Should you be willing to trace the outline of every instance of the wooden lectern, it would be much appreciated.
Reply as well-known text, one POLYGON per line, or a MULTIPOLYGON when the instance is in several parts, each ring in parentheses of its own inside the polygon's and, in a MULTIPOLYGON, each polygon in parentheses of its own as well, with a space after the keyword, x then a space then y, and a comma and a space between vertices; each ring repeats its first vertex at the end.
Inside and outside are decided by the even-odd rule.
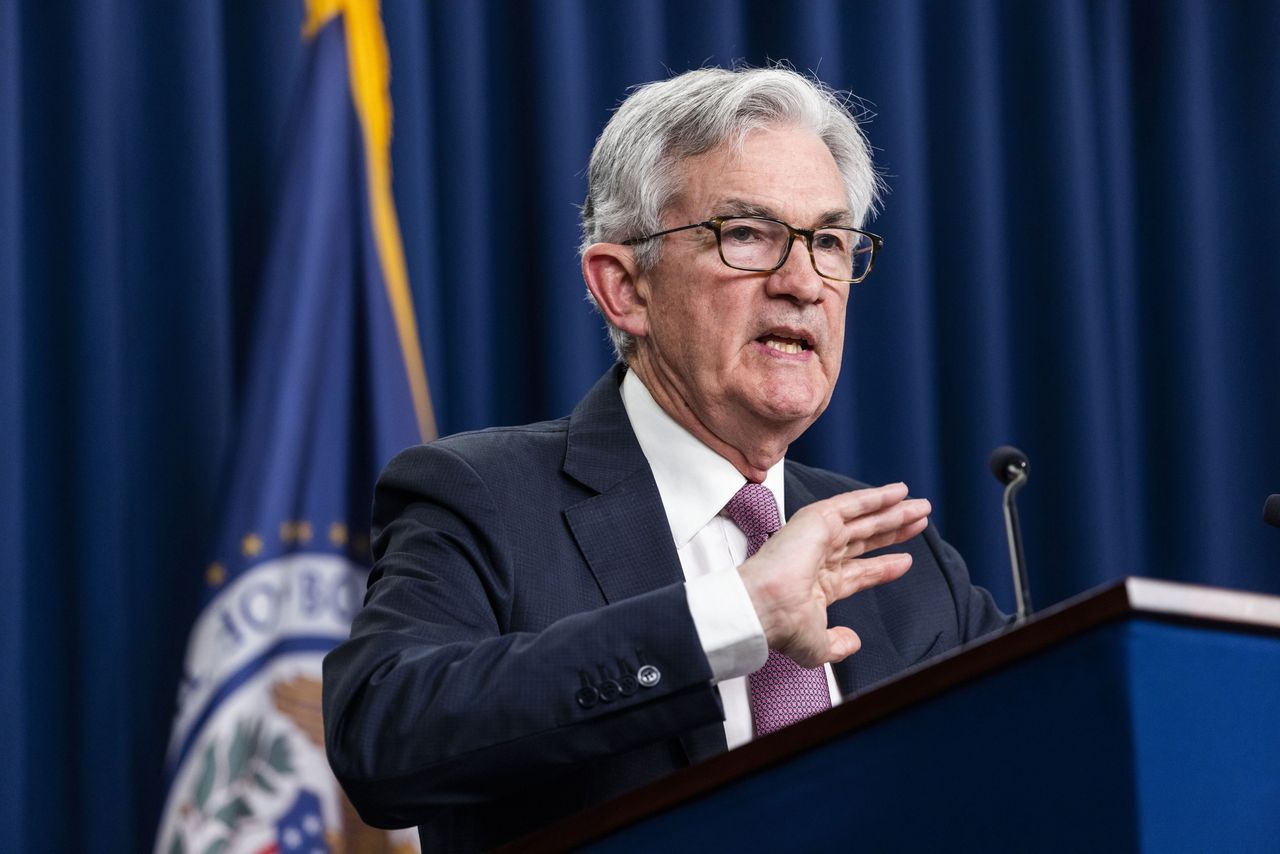
POLYGON ((676 851, 1045 852, 1121 851, 1280 852, 1280 598, 1131 577, 1050 608, 1017 627, 946 655, 873 688, 818 716, 517 841, 512 850, 676 851))

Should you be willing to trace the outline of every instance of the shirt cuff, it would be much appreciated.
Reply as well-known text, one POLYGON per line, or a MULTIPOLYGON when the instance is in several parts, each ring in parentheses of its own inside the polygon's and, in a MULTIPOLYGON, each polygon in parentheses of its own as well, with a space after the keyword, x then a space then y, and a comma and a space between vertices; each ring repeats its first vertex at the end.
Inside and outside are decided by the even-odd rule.
POLYGON ((713 673, 713 683, 747 675, 762 667, 768 659, 768 646, 761 623, 736 567, 711 572, 686 582, 686 595, 694 625, 713 673))

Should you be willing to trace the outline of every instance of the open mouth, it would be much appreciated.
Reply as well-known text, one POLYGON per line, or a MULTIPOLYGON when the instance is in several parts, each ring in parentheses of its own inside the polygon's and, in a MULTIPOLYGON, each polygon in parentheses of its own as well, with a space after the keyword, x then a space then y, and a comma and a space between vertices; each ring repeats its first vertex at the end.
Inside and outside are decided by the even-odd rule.
POLYGON ((784 336, 774 333, 770 333, 755 339, 768 348, 787 354, 796 355, 813 348, 812 342, 806 338, 784 336))

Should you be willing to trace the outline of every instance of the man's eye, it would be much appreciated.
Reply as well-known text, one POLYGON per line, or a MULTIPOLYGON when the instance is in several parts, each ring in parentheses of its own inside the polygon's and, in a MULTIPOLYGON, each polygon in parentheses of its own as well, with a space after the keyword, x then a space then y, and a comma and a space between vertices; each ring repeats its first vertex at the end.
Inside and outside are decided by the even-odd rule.
POLYGON ((819 232, 814 235, 813 244, 815 250, 818 251, 836 253, 843 253, 848 252, 848 242, 844 235, 837 232, 819 232))
POLYGON ((764 236, 759 228, 743 224, 735 224, 722 229, 722 238, 733 242, 742 244, 756 242, 763 240, 764 236))

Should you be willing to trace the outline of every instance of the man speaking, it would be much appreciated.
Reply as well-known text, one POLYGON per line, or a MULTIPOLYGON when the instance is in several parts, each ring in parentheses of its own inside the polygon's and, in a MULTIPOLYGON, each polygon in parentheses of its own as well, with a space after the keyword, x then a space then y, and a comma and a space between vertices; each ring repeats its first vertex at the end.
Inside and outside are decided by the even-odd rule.
POLYGON ((419 825, 424 851, 490 847, 829 707, 840 698, 1006 623, 986 592, 972 586, 960 557, 927 525, 930 506, 899 483, 875 488, 785 459, 788 447, 826 408, 839 373, 849 290, 870 275, 881 240, 863 229, 878 188, 866 139, 838 96, 820 84, 786 69, 700 70, 636 89, 611 118, 591 155, 581 266, 592 300, 604 317, 620 359, 565 419, 451 436, 397 456, 379 479, 374 510, 376 564, 350 639, 325 659, 324 686, 327 750, 337 776, 365 820, 381 826, 419 825))

